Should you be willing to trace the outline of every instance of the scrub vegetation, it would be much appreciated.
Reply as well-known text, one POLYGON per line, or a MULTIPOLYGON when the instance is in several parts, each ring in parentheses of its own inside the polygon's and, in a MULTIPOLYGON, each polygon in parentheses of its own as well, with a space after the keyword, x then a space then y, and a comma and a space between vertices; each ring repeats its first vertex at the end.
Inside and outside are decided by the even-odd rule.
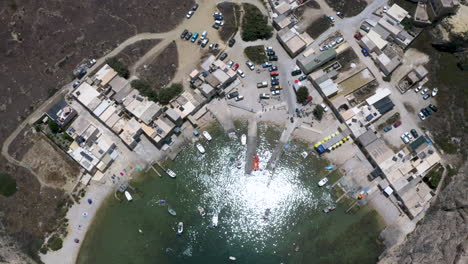
POLYGON ((243 14, 242 29, 241 36, 243 41, 253 41, 261 39, 267 39, 271 38, 273 34, 273 30, 272 26, 268 25, 268 18, 262 14, 260 10, 254 5, 246 3, 243 3, 244 15, 243 14))
POLYGON ((120 76, 127 79, 129 77, 130 73, 126 64, 125 64, 117 58, 116 57, 112 57, 108 59, 107 58, 106 62, 109 66, 113 68, 118 74, 120 76))
POLYGON ((167 104, 174 98, 180 94, 183 90, 182 84, 178 83, 173 84, 169 87, 160 89, 158 93, 151 87, 150 83, 146 80, 133 80, 131 83, 132 88, 138 90, 142 95, 155 102, 158 102, 162 104, 167 104))
POLYGON ((307 99, 309 96, 309 92, 307 88, 305 87, 300 87, 297 91, 296 95, 298 104, 299 103, 302 103, 307 100, 307 99))
POLYGON ((7 197, 11 196, 16 193, 17 189, 16 180, 10 175, 6 173, 2 172, 0 172, 0 195, 6 196, 7 197))
POLYGON ((266 61, 267 61, 267 59, 263 45, 258 45, 256 46, 250 46, 245 48, 244 51, 245 54, 247 58, 251 61, 256 64, 260 64, 266 61))

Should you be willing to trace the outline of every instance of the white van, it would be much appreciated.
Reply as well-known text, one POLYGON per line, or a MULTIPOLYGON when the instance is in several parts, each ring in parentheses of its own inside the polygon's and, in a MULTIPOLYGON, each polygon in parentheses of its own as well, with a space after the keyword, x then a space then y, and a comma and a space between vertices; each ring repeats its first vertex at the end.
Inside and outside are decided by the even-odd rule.
POLYGON ((203 31, 201 35, 200 39, 203 40, 205 39, 207 35, 207 31, 203 31))
POLYGON ((257 88, 263 88, 268 86, 268 83, 265 81, 257 83, 257 88))

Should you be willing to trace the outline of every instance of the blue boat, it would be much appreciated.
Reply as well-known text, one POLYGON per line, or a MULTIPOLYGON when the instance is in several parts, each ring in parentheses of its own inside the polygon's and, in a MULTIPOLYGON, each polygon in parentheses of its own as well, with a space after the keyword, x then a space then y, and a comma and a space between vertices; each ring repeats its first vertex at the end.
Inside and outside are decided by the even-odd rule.
POLYGON ((326 167, 327 170, 331 170, 334 169, 334 165, 330 165, 326 167))

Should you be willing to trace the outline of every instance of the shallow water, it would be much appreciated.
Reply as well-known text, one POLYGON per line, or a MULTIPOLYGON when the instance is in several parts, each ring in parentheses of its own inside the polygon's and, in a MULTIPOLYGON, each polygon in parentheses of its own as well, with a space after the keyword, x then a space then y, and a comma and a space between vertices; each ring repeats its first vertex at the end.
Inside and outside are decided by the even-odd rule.
MULTIPOLYGON (((138 190, 133 201, 120 203, 111 196, 98 214, 84 242, 77 263, 227 263, 229 256, 235 256, 239 263, 374 263, 383 248, 377 239, 380 228, 378 219, 373 211, 363 207, 355 214, 345 214, 348 204, 338 205, 336 210, 328 214, 321 212, 324 208, 332 204, 335 199, 330 190, 316 186, 327 163, 310 155, 306 160, 299 155, 306 147, 299 142, 292 142, 283 155, 274 174, 265 170, 255 172, 251 175, 243 175, 246 147, 240 145, 240 140, 230 140, 217 125, 209 129, 213 137, 212 142, 201 141, 207 150, 206 155, 200 155, 192 144, 177 157, 176 161, 166 165, 177 173, 177 179, 172 179, 165 175, 160 178, 150 171, 133 184, 138 190), (184 234, 176 236, 176 224, 184 221, 184 234), (211 228, 212 217, 215 213, 219 215, 218 227, 211 228), (202 218, 197 209, 201 205, 208 213, 202 218), (176 216, 170 215, 167 211, 168 205, 177 212, 176 216), (242 170, 236 167, 237 157, 242 161, 242 170), (265 217, 267 208, 271 215, 265 217)), ((281 130, 273 126, 259 125, 258 151, 263 169, 278 142, 281 130)), ((237 134, 247 133, 246 125, 238 129, 237 134)))

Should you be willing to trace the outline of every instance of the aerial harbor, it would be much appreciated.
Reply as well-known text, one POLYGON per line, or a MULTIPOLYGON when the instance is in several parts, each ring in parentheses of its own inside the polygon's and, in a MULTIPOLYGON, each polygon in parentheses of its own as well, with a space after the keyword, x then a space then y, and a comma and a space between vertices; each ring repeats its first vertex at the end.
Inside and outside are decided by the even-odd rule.
POLYGON ((210 263, 466 263, 468 223, 467 152, 463 145, 466 135, 466 84, 468 80, 468 3, 463 0, 284 0, 218 1, 210 0, 86 1, 79 3, 66 0, 38 2, 30 0, 10 0, 0 3, 4 47, 0 62, 0 81, 3 85, 0 103, 2 153, 0 171, 0 263, 90 264, 105 263, 210 263))

